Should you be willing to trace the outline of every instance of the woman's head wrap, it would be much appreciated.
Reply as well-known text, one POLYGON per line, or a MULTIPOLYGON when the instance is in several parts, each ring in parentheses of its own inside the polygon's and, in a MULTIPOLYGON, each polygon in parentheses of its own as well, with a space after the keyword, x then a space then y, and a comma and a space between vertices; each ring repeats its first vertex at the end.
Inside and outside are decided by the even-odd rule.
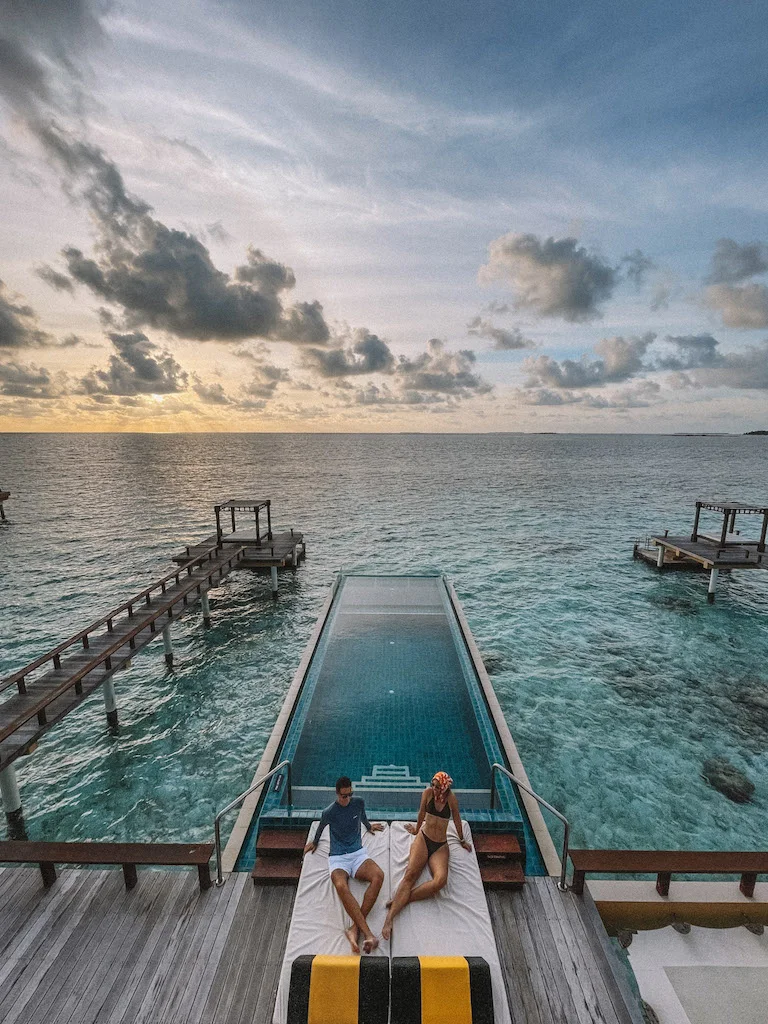
POLYGON ((453 779, 444 771, 438 771, 433 777, 431 783, 432 787, 438 791, 438 798, 442 799, 447 793, 453 783, 453 779))

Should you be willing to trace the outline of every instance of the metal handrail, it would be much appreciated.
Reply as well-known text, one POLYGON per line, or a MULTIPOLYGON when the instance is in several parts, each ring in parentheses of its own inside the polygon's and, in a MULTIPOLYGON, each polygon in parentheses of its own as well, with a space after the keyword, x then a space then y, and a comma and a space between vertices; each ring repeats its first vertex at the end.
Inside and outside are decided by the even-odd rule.
POLYGON ((494 810, 496 793, 496 771, 503 773, 516 785, 521 788, 532 797, 541 805, 555 815, 564 824, 564 838, 561 865, 561 871, 560 878, 557 884, 560 891, 567 892, 569 888, 566 879, 570 826, 564 815, 533 791, 530 787, 515 776, 501 764, 493 763, 491 774, 491 787, 490 808, 494 810))
POLYGON ((280 763, 274 768, 255 782, 250 788, 240 795, 217 814, 214 821, 215 845, 217 873, 216 887, 224 886, 224 881, 221 864, 221 851, 220 820, 228 812, 243 802, 245 798, 261 786, 270 778, 282 769, 287 767, 287 789, 288 805, 292 806, 291 761, 286 759, 280 763))

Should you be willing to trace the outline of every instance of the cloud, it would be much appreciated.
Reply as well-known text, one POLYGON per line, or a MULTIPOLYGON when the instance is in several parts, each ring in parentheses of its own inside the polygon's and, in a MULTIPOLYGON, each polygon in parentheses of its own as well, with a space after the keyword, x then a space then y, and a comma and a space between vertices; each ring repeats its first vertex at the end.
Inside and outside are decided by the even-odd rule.
POLYGON ((472 350, 461 350, 457 352, 446 351, 444 344, 440 339, 433 338, 427 342, 426 351, 413 359, 401 355, 396 368, 396 379, 403 393, 410 394, 410 404, 417 404, 427 395, 441 395, 464 399, 491 392, 492 387, 472 370, 477 358, 472 350))
POLYGON ((69 191, 87 204, 98 230, 98 240, 92 257, 72 245, 62 251, 70 279, 88 288, 101 299, 122 309, 122 330, 152 327, 181 338, 196 340, 238 341, 258 337, 303 344, 323 344, 330 337, 320 302, 303 302, 284 308, 283 295, 296 285, 293 271, 252 246, 247 249, 246 262, 236 268, 232 277, 216 268, 205 245, 191 233, 168 227, 151 216, 149 205, 129 193, 115 164, 98 148, 86 142, 68 137, 57 124, 36 124, 34 132, 65 175, 69 191))
POLYGON ((710 366, 703 366, 693 371, 692 376, 696 383, 711 387, 727 387, 748 390, 768 390, 768 339, 758 345, 747 347, 743 350, 731 353, 724 353, 717 364, 710 366))
POLYGON ((717 240, 715 251, 712 258, 712 268, 706 280, 707 284, 737 284, 753 276, 765 273, 768 269, 768 249, 759 242, 740 244, 727 237, 717 240))
POLYGON ((108 370, 92 369, 81 381, 82 390, 91 395, 132 396, 142 394, 169 394, 185 390, 188 382, 188 376, 170 352, 161 349, 141 332, 123 334, 113 333, 108 334, 115 351, 110 357, 108 370))
POLYGON ((493 341, 492 350, 515 350, 535 347, 535 343, 531 339, 525 338, 519 328, 506 329, 497 327, 490 321, 477 316, 470 321, 467 326, 468 334, 474 336, 486 338, 493 341))
POLYGON ((232 400, 225 392, 221 384, 217 383, 207 385, 200 380, 193 386, 193 390, 204 403, 209 404, 225 406, 234 404, 232 400))
POLYGON ((723 284, 711 284, 705 291, 705 303, 712 309, 720 313, 724 325, 729 327, 758 329, 768 327, 768 289, 765 285, 754 282, 744 286, 734 286, 723 284))
POLYGON ((625 277, 632 282, 639 288, 644 283, 647 273, 656 267, 655 263, 639 249, 635 249, 633 252, 624 256, 621 261, 621 265, 624 269, 625 277))
POLYGON ((664 341, 675 348, 675 354, 661 357, 656 360, 654 368, 682 371, 699 367, 708 367, 720 365, 723 361, 718 349, 719 342, 710 334, 684 336, 666 336, 664 341))
POLYGON ((514 394, 515 398, 523 404, 537 406, 557 406, 578 405, 582 407, 601 410, 609 409, 622 411, 632 408, 643 408, 654 404, 661 391, 660 385, 654 381, 644 380, 630 387, 618 389, 609 394, 594 394, 582 391, 564 390, 553 390, 549 388, 518 389, 514 394))
POLYGON ((247 400, 254 398, 264 402, 272 398, 280 382, 290 381, 290 375, 288 369, 271 364, 263 363, 255 367, 251 381, 242 387, 242 391, 247 400))
POLYGON ((544 317, 558 317, 570 322, 589 321, 602 315, 598 304, 610 298, 619 279, 618 271, 603 261, 598 255, 590 253, 573 238, 555 239, 551 237, 543 240, 532 234, 509 233, 492 241, 489 246, 489 261, 479 270, 479 281, 487 283, 502 279, 514 292, 514 309, 530 310, 544 317))
POLYGON ((628 379, 643 369, 643 359, 649 346, 655 341, 656 335, 649 332, 642 336, 626 338, 618 336, 603 339, 594 347, 599 359, 590 361, 585 357, 578 361, 567 359, 559 362, 546 355, 528 358, 522 365, 528 374, 527 387, 543 386, 565 389, 594 387, 628 379))
POLYGON ((0 280, 0 349, 15 349, 50 345, 54 342, 49 334, 40 328, 34 310, 28 305, 23 303, 18 296, 12 296, 7 290, 4 283, 0 280))
POLYGON ((352 341, 348 346, 325 350, 310 348, 303 352, 303 362, 307 368, 317 371, 322 377, 337 378, 374 373, 391 374, 395 367, 395 359, 387 343, 363 327, 352 332, 352 341))
POLYGON ((66 377, 62 374, 55 379, 48 369, 30 364, 25 365, 14 361, 0 362, 0 395, 18 398, 39 399, 51 399, 59 397, 64 391, 66 377))
POLYGON ((44 281, 57 291, 67 291, 73 294, 74 290, 73 282, 70 278, 47 265, 42 265, 35 268, 35 273, 44 281))

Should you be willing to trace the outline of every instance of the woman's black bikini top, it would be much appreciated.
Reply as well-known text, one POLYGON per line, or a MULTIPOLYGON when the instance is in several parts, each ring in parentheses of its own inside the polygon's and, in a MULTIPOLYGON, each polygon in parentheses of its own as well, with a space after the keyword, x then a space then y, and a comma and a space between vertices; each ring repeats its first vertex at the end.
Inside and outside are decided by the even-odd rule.
POLYGON ((451 817, 451 813, 447 800, 445 805, 441 811, 438 811, 435 807, 434 795, 432 796, 429 801, 426 807, 426 812, 441 818, 447 819, 451 817))

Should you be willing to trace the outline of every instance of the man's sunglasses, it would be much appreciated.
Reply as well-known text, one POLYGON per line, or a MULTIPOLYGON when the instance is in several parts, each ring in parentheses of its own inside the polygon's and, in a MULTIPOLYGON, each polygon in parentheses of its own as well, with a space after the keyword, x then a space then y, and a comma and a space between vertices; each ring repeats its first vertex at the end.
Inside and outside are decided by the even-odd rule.
POLYGON ((339 792, 339 797, 344 799, 353 797, 353 791, 348 791, 350 792, 339 792))

